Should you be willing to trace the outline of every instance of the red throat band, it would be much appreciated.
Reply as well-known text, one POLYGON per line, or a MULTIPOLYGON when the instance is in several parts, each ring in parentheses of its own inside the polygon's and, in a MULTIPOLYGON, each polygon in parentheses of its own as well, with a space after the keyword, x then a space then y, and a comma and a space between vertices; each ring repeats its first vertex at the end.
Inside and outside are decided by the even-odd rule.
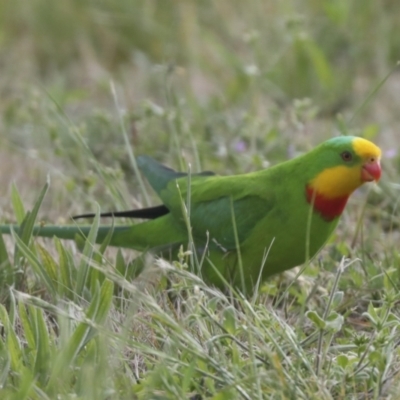
POLYGON ((347 202, 349 196, 340 197, 336 198, 328 198, 315 191, 312 187, 306 185, 306 196, 308 203, 313 204, 313 208, 320 213, 323 218, 328 221, 331 221, 341 215, 344 209, 347 202))

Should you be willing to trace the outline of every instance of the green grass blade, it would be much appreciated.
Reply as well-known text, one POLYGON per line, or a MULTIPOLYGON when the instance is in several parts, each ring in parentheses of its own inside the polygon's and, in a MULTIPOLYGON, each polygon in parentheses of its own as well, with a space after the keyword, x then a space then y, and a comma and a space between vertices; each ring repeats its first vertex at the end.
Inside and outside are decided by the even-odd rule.
MULTIPOLYGON (((19 229, 18 234, 24 244, 28 245, 33 232, 33 228, 37 217, 38 212, 43 201, 44 197, 47 192, 49 185, 49 181, 47 181, 39 195, 31 212, 27 212, 21 224, 20 231, 19 229)), ((20 249, 17 247, 15 250, 15 256, 14 261, 16 265, 19 265, 20 255, 20 249)))
POLYGON ((54 238, 55 245, 59 256, 59 264, 57 280, 58 284, 58 291, 61 297, 66 296, 70 299, 74 299, 74 288, 77 274, 77 270, 74 265, 73 261, 69 256, 67 251, 58 238, 54 238))
POLYGON ((88 236, 85 241, 83 252, 82 259, 79 266, 77 277, 77 281, 75 291, 79 296, 85 297, 85 290, 89 274, 90 266, 94 250, 94 244, 96 239, 99 226, 100 212, 100 208, 96 203, 96 215, 94 219, 88 236))
POLYGON ((38 251, 42 264, 45 269, 46 272, 49 277, 53 282, 57 282, 57 271, 59 268, 57 264, 53 258, 47 250, 42 246, 40 244, 36 244, 36 250, 38 251))
POLYGON ((12 325, 8 315, 7 311, 4 306, 0 304, 0 320, 4 328, 5 334, 5 348, 10 361, 11 368, 15 373, 19 373, 22 363, 23 356, 20 343, 12 325))
POLYGON ((29 349, 35 349, 36 347, 36 339, 34 331, 32 326, 27 312, 25 306, 23 302, 19 302, 18 304, 18 308, 19 316, 23 329, 26 341, 29 349))
POLYGON ((25 257, 31 266, 36 275, 40 278, 41 283, 44 284, 52 296, 57 296, 57 292, 51 276, 48 273, 44 266, 33 252, 13 230, 12 232, 12 236, 15 241, 19 251, 21 255, 25 257))
POLYGON ((49 380, 48 389, 50 390, 54 390, 64 370, 72 367, 78 354, 92 337, 97 334, 97 329, 92 325, 99 325, 103 324, 107 316, 112 303, 113 287, 113 283, 107 279, 100 289, 99 285, 97 292, 93 298, 86 312, 86 320, 78 325, 58 356, 56 360, 49 380), (89 321, 93 322, 90 324, 87 322, 89 321))
POLYGON ((14 271, 11 264, 9 259, 8 254, 4 240, 2 235, 0 233, 0 300, 5 298, 9 294, 4 292, 8 292, 7 286, 11 286, 14 282, 14 271))
POLYGON ((38 379, 41 385, 44 385, 47 379, 49 373, 50 359, 51 352, 50 351, 50 339, 42 309, 31 306, 30 305, 29 309, 32 316, 32 320, 34 321, 35 331, 37 332, 36 349, 36 356, 34 368, 35 375, 38 379))
POLYGON ((13 183, 11 187, 11 200, 14 211, 15 216, 18 224, 21 225, 24 219, 26 214, 24 206, 15 183, 13 183))
POLYGON ((37 199, 33 208, 31 212, 27 214, 22 224, 24 227, 20 233, 21 238, 25 244, 28 244, 30 239, 32 235, 33 229, 37 216, 38 212, 49 187, 49 180, 44 186, 37 199))

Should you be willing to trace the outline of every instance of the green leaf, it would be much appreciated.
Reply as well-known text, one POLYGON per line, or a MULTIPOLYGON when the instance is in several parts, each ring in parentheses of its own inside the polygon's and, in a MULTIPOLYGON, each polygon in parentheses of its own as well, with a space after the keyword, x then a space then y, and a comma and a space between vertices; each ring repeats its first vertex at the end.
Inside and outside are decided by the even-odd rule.
POLYGON ((326 324, 324 320, 319 316, 317 312, 313 311, 308 311, 306 314, 307 318, 319 329, 322 330, 326 328, 326 324))
POLYGON ((51 279, 55 282, 57 281, 57 273, 58 267, 55 261, 47 250, 42 246, 38 244, 36 244, 36 248, 38 251, 44 267, 47 273, 51 279))
POLYGON ((18 224, 21 225, 25 217, 26 212, 25 211, 21 198, 17 189, 16 185, 13 182, 11 189, 11 200, 14 211, 15 216, 18 224))
POLYGON ((99 253, 103 255, 106 249, 110 243, 112 237, 114 232, 114 217, 112 220, 112 224, 106 236, 101 244, 99 249, 99 253))
POLYGON ((24 304, 22 303, 24 302, 19 302, 18 305, 19 315, 24 332, 26 341, 27 341, 28 346, 31 350, 36 348, 36 341, 34 333, 24 304))
POLYGON ((96 214, 92 224, 88 237, 86 238, 81 261, 78 269, 77 280, 75 292, 80 296, 86 298, 85 293, 86 286, 90 268, 90 264, 94 250, 94 246, 99 226, 100 211, 100 207, 96 204, 96 214))
POLYGON ((182 381, 182 392, 186 393, 190 391, 196 371, 197 361, 196 359, 193 359, 190 363, 188 367, 185 371, 182 381))
POLYGON ((0 291, 6 286, 12 286, 15 280, 14 275, 14 271, 11 264, 9 259, 7 250, 2 236, 0 233, 0 291))
POLYGON ((368 307, 368 312, 364 312, 362 315, 366 317, 376 326, 379 322, 380 319, 374 307, 373 306, 371 302, 368 307))
MULTIPOLYGON (((97 334, 97 329, 85 321, 79 323, 79 324, 60 353, 57 357, 49 382, 49 389, 53 390, 62 375, 64 369, 73 366, 76 356, 84 347, 90 339, 97 334)), ((89 307, 86 312, 86 320, 90 320, 93 324, 100 325, 105 321, 112 303, 113 287, 113 283, 107 279, 97 291, 91 302, 89 307)))
POLYGON ((31 266, 36 275, 40 278, 42 282, 50 293, 54 297, 58 294, 52 280, 47 271, 40 261, 39 261, 37 257, 31 250, 14 231, 11 231, 12 237, 14 238, 17 247, 19 251, 27 260, 31 266))
POLYGON ((122 255, 122 251, 121 254, 117 254, 117 258, 116 262, 118 271, 126 280, 131 281, 137 278, 141 274, 145 267, 148 254, 143 253, 127 264, 125 264, 122 255))
POLYGON ((110 280, 105 280, 100 290, 95 299, 92 303, 87 312, 87 318, 91 319, 97 324, 103 324, 107 316, 112 303, 113 290, 114 286, 110 280), (99 301, 98 305, 93 305, 96 304, 97 298, 99 301))
POLYGON ((332 308, 336 308, 337 307, 342 303, 344 295, 344 292, 342 291, 336 291, 333 296, 332 303, 332 308))
MULTIPOLYGON (((33 232, 33 230, 37 215, 44 198, 49 186, 49 182, 46 182, 36 201, 36 202, 32 211, 27 213, 21 224, 18 234, 24 244, 28 245, 33 232)), ((14 263, 19 266, 20 252, 19 247, 17 247, 15 251, 14 263)))
POLYGON ((344 319, 342 315, 337 313, 338 312, 332 311, 325 322, 326 324, 326 328, 327 328, 335 332, 339 332, 343 325, 344 319))
POLYGON ((228 388, 221 391, 217 394, 212 397, 212 400, 229 400, 237 398, 236 394, 233 390, 228 388))
POLYGON ((227 332, 233 335, 236 333, 236 314, 235 310, 233 306, 228 306, 230 307, 225 308, 223 312, 223 325, 227 332))
POLYGON ((115 270, 121 274, 121 276, 125 276, 127 269, 127 265, 123 256, 122 252, 120 248, 118 248, 118 249, 115 262, 115 270))
POLYGON ((4 328, 5 334, 5 345, 11 364, 11 369, 17 373, 19 373, 20 369, 22 366, 22 353, 20 343, 16 334, 12 326, 8 317, 7 311, 4 306, 0 303, 0 320, 4 328))
POLYGON ((349 362, 349 361, 348 357, 344 354, 341 354, 337 356, 336 359, 337 364, 344 369, 348 366, 349 362))
POLYGON ((63 245, 58 238, 54 237, 55 246, 59 255, 59 266, 57 282, 58 282, 58 291, 61 298, 65 294, 68 298, 73 299, 74 297, 74 287, 73 282, 75 281, 76 271, 77 271, 73 264, 73 263, 63 245))
POLYGON ((33 374, 32 370, 28 369, 29 368, 22 367, 18 373, 18 383, 16 386, 16 390, 12 397, 7 397, 7 399, 16 400, 28 400, 32 399, 32 389, 35 383, 35 378, 33 374))
POLYGON ((29 310, 35 323, 35 329, 37 333, 36 339, 36 358, 34 368, 35 375, 38 379, 41 384, 44 385, 47 379, 49 370, 50 360, 50 340, 45 320, 42 309, 30 306, 29 310))
POLYGON ((28 244, 33 232, 33 228, 37 217, 38 212, 49 187, 49 180, 44 186, 37 199, 35 203, 34 207, 31 212, 27 214, 23 222, 22 221, 23 228, 20 233, 21 238, 25 244, 28 244))

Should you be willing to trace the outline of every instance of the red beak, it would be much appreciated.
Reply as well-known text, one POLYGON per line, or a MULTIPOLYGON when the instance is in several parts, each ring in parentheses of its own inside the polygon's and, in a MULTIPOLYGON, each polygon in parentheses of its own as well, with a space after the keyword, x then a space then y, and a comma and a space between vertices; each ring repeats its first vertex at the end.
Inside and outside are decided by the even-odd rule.
POLYGON ((381 175, 381 168, 380 164, 379 159, 372 158, 372 159, 368 161, 363 165, 361 174, 361 178, 363 182, 366 182, 377 181, 380 179, 381 175))

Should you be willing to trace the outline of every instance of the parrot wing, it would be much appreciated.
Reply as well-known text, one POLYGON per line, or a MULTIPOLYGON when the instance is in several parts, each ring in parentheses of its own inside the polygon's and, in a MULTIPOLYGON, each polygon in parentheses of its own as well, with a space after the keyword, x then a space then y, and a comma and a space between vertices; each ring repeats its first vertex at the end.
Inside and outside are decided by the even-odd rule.
MULTIPOLYGON (((262 174, 248 174, 244 176, 194 176, 190 183, 190 209, 188 213, 190 217, 190 221, 193 237, 198 240, 197 243, 207 241, 210 245, 228 250, 236 248, 238 243, 243 243, 249 236, 254 227, 269 214, 274 207, 275 201, 275 196, 272 190, 268 191, 262 188, 262 174)), ((164 189, 160 191, 160 196, 164 204, 175 218, 183 223, 182 215, 187 198, 188 178, 180 178, 174 182, 170 182, 164 189)))
MULTIPOLYGON (((137 159, 138 166, 154 190, 158 194, 172 181, 182 178, 187 177, 187 173, 182 172, 178 172, 168 167, 167 167, 148 156, 139 156, 137 159)), ((191 174, 194 177, 198 177, 211 176, 216 175, 210 171, 203 171, 203 172, 191 174)))

